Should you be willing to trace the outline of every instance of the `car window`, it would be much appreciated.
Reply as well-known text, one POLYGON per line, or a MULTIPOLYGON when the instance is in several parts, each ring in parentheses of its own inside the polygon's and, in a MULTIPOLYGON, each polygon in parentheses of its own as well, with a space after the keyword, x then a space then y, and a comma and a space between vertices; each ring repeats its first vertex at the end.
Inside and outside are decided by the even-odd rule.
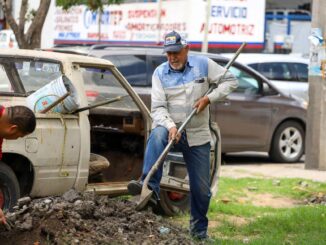
POLYGON ((34 91, 44 86, 62 75, 61 69, 59 63, 53 63, 46 61, 36 61, 22 60, 20 61, 16 61, 15 64, 18 74, 27 93, 34 91))
POLYGON ((151 86, 152 78, 153 73, 158 66, 167 61, 167 60, 166 56, 162 55, 160 56, 148 56, 149 62, 149 66, 148 77, 150 86, 151 86))
POLYGON ((258 71, 259 67, 259 64, 257 63, 253 64, 250 64, 249 66, 257 71, 258 71))
POLYGON ((110 56, 104 56, 103 58, 108 60, 112 62, 116 67, 120 67, 121 65, 120 61, 118 56, 112 55, 110 56))
POLYGON ((1 64, 0 67, 0 92, 13 92, 13 90, 11 84, 4 67, 1 64))
POLYGON ((167 58, 164 56, 150 56, 150 71, 152 75, 154 71, 158 66, 167 61, 167 58))
MULTIPOLYGON (((258 70, 261 73, 266 77, 269 79, 273 80, 288 81, 295 80, 295 78, 291 72, 290 68, 287 63, 284 63, 273 62, 269 63, 260 63, 258 70)), ((250 65, 249 65, 249 66, 253 67, 250 65)))
POLYGON ((307 82, 308 80, 308 66, 307 64, 299 63, 292 63, 291 65, 293 70, 294 70, 297 75, 297 77, 298 81, 307 82))
POLYGON ((117 56, 111 55, 106 55, 108 56, 103 56, 103 58, 111 61, 118 69, 132 86, 146 86, 147 84, 147 75, 146 60, 146 56, 144 55, 121 55, 117 56))
POLYGON ((250 94, 254 94, 258 93, 259 89, 259 83, 256 79, 246 72, 240 69, 233 66, 228 70, 238 79, 239 84, 237 88, 234 92, 250 94))
POLYGON ((123 86, 120 83, 111 70, 107 69, 100 69, 91 67, 83 66, 81 69, 86 90, 86 95, 89 102, 94 103, 98 103, 121 96, 121 100, 105 105, 104 107, 117 109, 121 108, 121 110, 132 109, 133 111, 138 110, 138 108, 123 86))

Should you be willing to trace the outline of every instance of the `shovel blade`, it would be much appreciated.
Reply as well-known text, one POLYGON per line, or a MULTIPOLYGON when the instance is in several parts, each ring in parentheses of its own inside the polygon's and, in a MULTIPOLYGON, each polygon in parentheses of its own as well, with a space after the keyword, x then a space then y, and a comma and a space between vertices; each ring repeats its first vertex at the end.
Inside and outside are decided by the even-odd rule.
POLYGON ((145 207, 152 195, 153 191, 148 188, 149 187, 143 186, 143 188, 138 202, 137 203, 136 210, 139 211, 141 210, 145 207))

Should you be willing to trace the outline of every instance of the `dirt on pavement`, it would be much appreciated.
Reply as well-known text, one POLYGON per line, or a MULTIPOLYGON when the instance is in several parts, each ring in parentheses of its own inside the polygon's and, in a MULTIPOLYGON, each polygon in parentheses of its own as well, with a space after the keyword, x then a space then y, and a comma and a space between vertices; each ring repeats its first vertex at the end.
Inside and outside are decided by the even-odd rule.
POLYGON ((80 194, 73 190, 70 190, 60 197, 53 197, 37 199, 31 201, 29 197, 22 198, 14 209, 15 211, 6 214, 7 218, 9 224, 13 224, 11 231, 0 225, 0 244, 12 245, 71 244, 168 244, 197 244, 188 234, 186 230, 171 224, 160 216, 156 215, 149 210, 140 212, 135 211, 135 203, 119 198, 109 198, 105 196, 97 196, 92 193, 80 194))

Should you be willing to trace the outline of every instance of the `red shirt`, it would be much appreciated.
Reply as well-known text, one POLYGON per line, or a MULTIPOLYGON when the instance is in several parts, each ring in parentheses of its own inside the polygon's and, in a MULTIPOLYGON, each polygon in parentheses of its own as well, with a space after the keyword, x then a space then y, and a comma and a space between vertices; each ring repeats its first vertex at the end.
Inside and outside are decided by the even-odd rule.
MULTIPOLYGON (((3 138, 0 138, 0 161, 2 158, 2 150, 3 138)), ((0 106, 0 118, 2 116, 5 110, 5 107, 4 106, 0 106)))

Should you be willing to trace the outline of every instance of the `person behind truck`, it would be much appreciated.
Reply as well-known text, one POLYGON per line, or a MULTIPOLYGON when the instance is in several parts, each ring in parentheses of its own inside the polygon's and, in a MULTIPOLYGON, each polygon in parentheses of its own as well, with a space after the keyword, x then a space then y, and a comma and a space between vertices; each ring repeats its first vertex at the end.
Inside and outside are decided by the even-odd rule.
MULTIPOLYGON (((212 60, 203 56, 188 56, 189 47, 186 41, 176 32, 174 31, 167 34, 164 41, 164 50, 168 61, 158 66, 154 72, 152 79, 151 108, 151 113, 153 121, 152 130, 148 140, 145 152, 142 177, 140 182, 136 181, 129 182, 128 186, 128 190, 131 195, 139 195, 141 192, 142 182, 170 140, 175 139, 176 143, 174 149, 182 152, 185 160, 188 172, 190 185, 190 210, 191 214, 190 225, 190 233, 194 238, 203 239, 208 239, 207 232, 208 222, 207 213, 211 196, 210 187, 210 163, 211 135, 209 127, 209 104, 223 99, 237 87, 238 83, 234 76, 228 72, 224 78, 219 81, 219 79, 226 69, 217 64, 212 60), (179 127, 186 119, 194 108, 197 108, 197 113, 191 120, 184 131, 180 134, 177 133, 179 127), (218 82, 217 86, 211 93, 206 96, 202 97, 209 87, 218 82)), ((162 175, 162 164, 161 167, 153 176, 149 182, 149 188, 153 190, 153 194, 149 202, 155 204, 159 199, 159 187, 162 175)))
MULTIPOLYGON (((36 124, 36 119, 34 114, 32 110, 27 107, 23 106, 14 106, 5 108, 4 106, 0 106, 0 161, 2 158, 2 147, 3 139, 14 140, 27 135, 31 133, 35 130, 36 124)), ((7 223, 3 212, 0 207, 0 223, 7 223)))

